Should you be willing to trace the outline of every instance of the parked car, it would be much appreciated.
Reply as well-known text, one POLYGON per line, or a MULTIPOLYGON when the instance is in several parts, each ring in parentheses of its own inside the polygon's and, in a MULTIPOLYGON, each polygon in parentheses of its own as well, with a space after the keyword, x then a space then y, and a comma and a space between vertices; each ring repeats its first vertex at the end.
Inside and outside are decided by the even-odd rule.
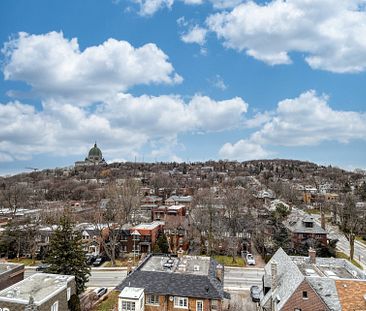
POLYGON ((97 257, 93 263, 93 266, 96 266, 94 267, 102 265, 104 263, 104 259, 102 257, 98 257, 98 259, 97 257))
POLYGON ((50 264, 41 264, 36 267, 36 271, 43 271, 47 270, 50 266, 50 264))
POLYGON ((256 263, 253 255, 249 253, 246 255, 246 263, 249 265, 255 265, 256 263))
POLYGON ((99 288, 98 288, 94 290, 94 292, 98 298, 99 298, 105 294, 107 293, 107 288, 103 287, 99 288))
POLYGON ((260 300, 260 293, 261 291, 259 287, 254 285, 255 286, 251 286, 250 291, 250 295, 253 302, 259 302, 260 300))
POLYGON ((87 263, 87 264, 92 265, 96 259, 98 257, 91 255, 86 257, 88 258, 86 259, 87 263))

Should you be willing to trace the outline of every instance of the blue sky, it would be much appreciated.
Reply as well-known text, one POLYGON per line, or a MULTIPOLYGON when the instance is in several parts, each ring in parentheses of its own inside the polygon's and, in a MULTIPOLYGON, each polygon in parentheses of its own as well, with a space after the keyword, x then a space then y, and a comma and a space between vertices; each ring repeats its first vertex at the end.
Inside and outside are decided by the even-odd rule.
POLYGON ((267 158, 293 158, 349 168, 366 168, 366 116, 365 112, 366 78, 366 16, 364 0, 333 1, 327 0, 250 1, 232 0, 91 0, 87 2, 79 0, 50 1, 46 0, 2 0, 0 5, 1 76, 0 83, 0 175, 24 171, 26 167, 47 168, 68 166, 85 157, 90 147, 97 141, 107 162, 128 160, 163 161, 195 161, 217 159, 245 160, 267 158))

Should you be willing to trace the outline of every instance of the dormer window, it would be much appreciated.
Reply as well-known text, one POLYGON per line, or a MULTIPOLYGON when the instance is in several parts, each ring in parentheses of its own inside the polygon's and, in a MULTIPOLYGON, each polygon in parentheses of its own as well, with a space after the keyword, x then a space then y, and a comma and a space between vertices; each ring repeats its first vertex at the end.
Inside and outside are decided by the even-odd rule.
POLYGON ((304 226, 307 228, 312 228, 313 226, 313 222, 304 222, 304 226))

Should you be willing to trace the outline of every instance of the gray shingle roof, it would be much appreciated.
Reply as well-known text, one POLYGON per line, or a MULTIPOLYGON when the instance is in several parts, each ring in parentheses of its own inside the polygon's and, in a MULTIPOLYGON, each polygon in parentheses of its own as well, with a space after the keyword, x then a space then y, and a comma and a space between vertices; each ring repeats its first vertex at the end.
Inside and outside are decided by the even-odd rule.
POLYGON ((199 275, 179 273, 155 271, 142 271, 140 268, 143 264, 132 273, 120 284, 115 289, 122 291, 124 287, 133 287, 144 288, 146 294, 153 294, 179 296, 200 298, 205 299, 222 299, 227 296, 223 289, 223 284, 216 278, 215 269, 217 264, 213 259, 211 261, 208 275, 199 275))
POLYGON ((271 296, 276 297, 277 295, 280 299, 278 306, 278 310, 280 310, 304 279, 303 275, 296 265, 291 259, 283 250, 282 248, 279 248, 275 254, 267 264, 265 267, 265 274, 269 276, 271 275, 271 264, 274 260, 277 264, 277 286, 275 290, 270 290, 265 297, 261 300, 261 305, 264 306, 269 305, 271 296))
POLYGON ((335 282, 333 279, 326 278, 312 277, 307 277, 307 280, 311 286, 316 292, 323 300, 331 311, 340 311, 342 310, 337 292, 337 290, 335 282))
POLYGON ((322 228, 315 222, 313 218, 309 216, 304 216, 306 217, 294 219, 288 218, 290 219, 283 224, 292 232, 297 233, 301 233, 322 234, 327 234, 327 231, 322 228), (307 227, 305 226, 305 222, 311 223, 314 225, 311 227, 307 227))

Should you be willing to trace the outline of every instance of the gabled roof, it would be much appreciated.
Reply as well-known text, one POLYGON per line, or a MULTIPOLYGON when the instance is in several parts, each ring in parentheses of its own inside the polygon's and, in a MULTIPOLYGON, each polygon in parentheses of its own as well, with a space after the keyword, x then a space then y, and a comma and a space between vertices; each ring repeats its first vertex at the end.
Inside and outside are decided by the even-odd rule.
POLYGON ((289 218, 284 224, 287 228, 289 230, 294 233, 301 233, 322 234, 327 234, 327 231, 323 229, 320 225, 314 221, 313 217, 312 217, 308 215, 307 216, 296 218, 295 219, 290 217, 289 218), (311 223, 314 225, 311 227, 307 227, 306 228, 305 223, 311 223))
POLYGON ((303 275, 297 266, 285 252, 282 248, 279 248, 275 254, 267 264, 265 267, 265 274, 270 276, 272 275, 271 268, 271 264, 276 261, 277 265, 277 286, 273 291, 271 287, 271 289, 267 294, 261 301, 261 305, 264 306, 269 305, 271 297, 279 297, 278 309, 280 310, 292 295, 304 279, 303 275))

